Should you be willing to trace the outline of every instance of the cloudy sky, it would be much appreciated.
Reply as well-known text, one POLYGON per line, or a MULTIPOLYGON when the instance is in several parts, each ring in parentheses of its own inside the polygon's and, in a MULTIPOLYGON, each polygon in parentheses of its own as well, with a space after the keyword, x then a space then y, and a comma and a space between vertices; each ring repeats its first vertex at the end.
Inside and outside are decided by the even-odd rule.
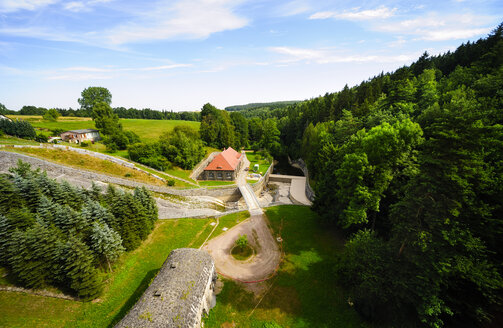
POLYGON ((231 105, 257 102, 306 99, 341 89, 346 83, 351 86, 384 71, 390 71, 415 60, 425 51, 434 54, 456 49, 461 43, 485 36, 503 21, 503 0, 348 1, 310 0, 169 0, 147 1, 121 0, 0 0, 0 101, 10 109, 19 110, 24 104, 49 107, 77 108, 80 91, 89 86, 104 86, 113 94, 112 106, 177 110, 198 110, 207 101, 221 108, 231 105))

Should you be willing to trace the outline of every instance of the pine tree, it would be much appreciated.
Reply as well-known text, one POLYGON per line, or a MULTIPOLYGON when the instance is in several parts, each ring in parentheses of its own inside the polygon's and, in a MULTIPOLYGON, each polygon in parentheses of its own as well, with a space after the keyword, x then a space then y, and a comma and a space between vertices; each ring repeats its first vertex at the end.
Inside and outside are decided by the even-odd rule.
POLYGON ((0 264, 6 264, 7 262, 7 247, 12 231, 12 226, 8 219, 4 216, 0 214, 0 264))
POLYGON ((122 245, 122 240, 119 234, 112 229, 108 227, 107 223, 100 223, 96 221, 92 224, 91 241, 91 248, 95 254, 98 259, 107 261, 108 266, 110 271, 112 271, 111 262, 114 262, 123 253, 125 249, 122 245))
POLYGON ((80 208, 82 204, 82 200, 80 196, 78 191, 74 188, 65 180, 63 180, 63 181, 60 185, 60 187, 64 195, 67 204, 73 208, 74 209, 80 209, 80 208))
POLYGON ((95 201, 87 201, 82 208, 81 216, 90 224, 90 223, 96 220, 101 223, 105 223, 111 228, 115 230, 117 229, 117 221, 113 214, 108 210, 95 201))
POLYGON ((51 224, 54 220, 54 213, 56 208, 54 205, 51 200, 49 200, 46 196, 42 196, 38 207, 37 210, 37 214, 40 219, 47 224, 51 224))
POLYGON ((158 219, 158 210, 157 205, 154 198, 150 194, 145 187, 140 188, 135 188, 134 195, 135 200, 139 201, 139 202, 143 207, 148 218, 149 227, 150 231, 153 229, 155 221, 158 219))
MULTIPOLYGON (((39 288, 47 285, 52 282, 52 274, 51 270, 53 266, 52 261, 55 249, 54 248, 57 237, 52 231, 36 223, 32 228, 28 229, 20 240, 23 244, 21 248, 21 252, 22 260, 20 261, 16 258, 12 266, 12 270, 18 280, 28 287, 33 288, 39 288)), ((11 253, 18 252, 14 249, 10 249, 11 253)))
POLYGON ((101 200, 102 196, 101 194, 102 190, 93 180, 89 193, 91 197, 93 200, 98 202, 101 200))
POLYGON ((66 274, 66 282, 69 287, 76 292, 79 297, 85 300, 94 299, 100 295, 102 288, 98 270, 93 265, 93 258, 92 253, 89 249, 83 242, 73 235, 70 236, 64 248, 65 256, 64 270, 66 274))

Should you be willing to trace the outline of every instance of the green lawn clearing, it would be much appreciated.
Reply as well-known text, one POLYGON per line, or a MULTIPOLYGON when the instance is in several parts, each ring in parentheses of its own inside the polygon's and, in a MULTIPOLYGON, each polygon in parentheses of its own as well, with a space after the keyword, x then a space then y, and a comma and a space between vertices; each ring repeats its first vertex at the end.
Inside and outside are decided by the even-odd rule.
POLYGON ((210 225, 211 220, 199 219, 159 220, 154 230, 147 240, 135 251, 125 254, 114 266, 114 272, 108 275, 103 295, 97 300, 85 303, 58 299, 26 294, 0 291, 0 327, 111 327, 121 319, 140 297, 160 268, 172 249, 184 247, 199 247, 212 229, 210 225))
POLYGON ((261 283, 266 293, 262 300, 263 291, 258 297, 244 289, 242 285, 225 279, 223 291, 217 297, 217 306, 210 311, 209 316, 205 321, 205 327, 345 327, 369 327, 348 304, 334 278, 333 271, 337 254, 342 250, 343 242, 334 232, 319 227, 315 214, 307 206, 280 206, 268 208, 266 212, 275 235, 282 235, 285 256, 277 275, 267 282, 261 283))
POLYGON ((260 173, 261 175, 265 174, 271 163, 268 159, 262 157, 260 154, 251 152, 246 152, 246 156, 249 161, 250 161, 249 172, 251 173, 260 173), (255 172, 254 172, 254 168, 255 164, 259 164, 259 169, 255 172))
MULTIPOLYGON (((120 119, 119 121, 125 130, 130 130, 134 132, 144 141, 157 141, 160 135, 165 132, 173 130, 177 125, 186 125, 198 130, 201 122, 177 120, 156 120, 134 119, 120 119)), ((75 117, 60 117, 57 122, 45 121, 43 120, 42 116, 9 115, 7 116, 13 119, 21 119, 29 121, 35 128, 41 129, 46 131, 56 129, 70 130, 83 129, 95 129, 94 123, 91 118, 75 117)))

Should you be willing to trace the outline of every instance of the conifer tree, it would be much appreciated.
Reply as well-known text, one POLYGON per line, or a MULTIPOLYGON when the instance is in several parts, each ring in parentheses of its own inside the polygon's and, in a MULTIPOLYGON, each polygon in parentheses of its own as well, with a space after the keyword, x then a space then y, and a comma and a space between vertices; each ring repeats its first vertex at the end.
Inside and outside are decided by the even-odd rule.
POLYGON ((95 221, 92 226, 91 237, 91 248, 99 260, 107 262, 110 272, 111 270, 112 272, 111 263, 118 259, 125 249, 122 245, 122 240, 119 234, 112 229, 108 227, 107 223, 100 223, 97 221, 95 221))
POLYGON ((43 195, 40 200, 40 202, 38 208, 36 209, 38 217, 44 222, 47 224, 53 223, 54 219, 54 213, 56 208, 52 202, 52 201, 48 199, 45 195, 43 195))
POLYGON ((18 191, 6 176, 0 175, 0 213, 6 213, 13 208, 21 207, 22 203, 21 197, 18 191))
POLYGON ((70 236, 64 248, 65 257, 64 262, 64 269, 66 274, 68 286, 77 293, 79 297, 85 300, 96 298, 101 292, 102 288, 99 276, 98 275, 98 271, 94 266, 92 253, 89 249, 83 242, 73 235, 70 236))
POLYGON ((0 214, 0 264, 6 264, 8 259, 7 254, 7 247, 12 231, 12 226, 8 219, 4 216, 0 214))
POLYGON ((89 193, 91 197, 93 200, 98 202, 101 200, 102 196, 101 194, 102 190, 93 180, 89 193))
POLYGON ((32 228, 28 229, 26 232, 17 234, 20 243, 22 243, 20 248, 12 248, 14 245, 19 246, 19 244, 10 245, 11 263, 12 270, 18 280, 28 287, 33 288, 39 288, 48 285, 52 280, 52 274, 51 270, 53 266, 51 261, 53 260, 55 242, 57 238, 53 232, 39 224, 35 224, 32 228))
POLYGON ((117 229, 117 221, 113 214, 109 210, 105 208, 95 201, 87 201, 82 208, 81 216, 90 224, 90 223, 96 220, 101 223, 105 223, 111 228, 115 230, 117 229))

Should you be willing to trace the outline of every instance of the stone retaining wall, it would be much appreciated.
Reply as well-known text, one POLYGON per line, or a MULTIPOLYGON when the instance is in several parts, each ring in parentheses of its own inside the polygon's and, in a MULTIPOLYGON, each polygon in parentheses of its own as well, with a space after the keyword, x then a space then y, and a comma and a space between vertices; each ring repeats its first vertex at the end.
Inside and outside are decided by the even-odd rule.
POLYGON ((269 177, 273 170, 274 164, 272 163, 269 167, 265 174, 259 179, 256 183, 250 184, 252 189, 256 195, 260 195, 260 194, 264 187, 269 181, 269 177))
POLYGON ((204 159, 198 164, 196 166, 193 170, 190 176, 191 179, 197 180, 200 175, 209 163, 213 160, 215 156, 219 154, 221 152, 212 152, 208 157, 204 159))

